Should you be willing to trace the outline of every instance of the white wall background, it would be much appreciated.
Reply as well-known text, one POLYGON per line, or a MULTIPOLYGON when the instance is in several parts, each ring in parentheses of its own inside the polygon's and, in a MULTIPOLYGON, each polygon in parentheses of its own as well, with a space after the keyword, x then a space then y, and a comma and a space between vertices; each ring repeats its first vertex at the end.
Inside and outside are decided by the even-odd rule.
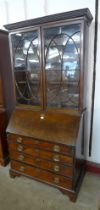
POLYGON ((91 160, 96 162, 96 161, 100 163, 100 2, 99 5, 99 16, 98 31, 98 38, 97 53, 97 58, 96 73, 96 81, 95 94, 94 109, 94 116, 93 131, 93 144, 92 155, 91 160))
MULTIPOLYGON (((95 4, 95 0, 65 0, 15 0, 17 1, 11 0, 0 0, 0 28, 4 28, 3 27, 4 24, 16 22, 27 19, 39 17, 55 13, 58 13, 87 7, 89 8, 94 18, 90 26, 89 33, 89 50, 88 67, 88 71, 87 78, 88 76, 87 97, 87 114, 86 137, 87 159, 94 162, 100 163, 100 133, 99 124, 100 126, 100 99, 99 95, 100 85, 100 73, 99 69, 100 61, 99 57, 100 53, 100 14, 99 17, 99 21, 98 42, 98 52, 97 56, 96 75, 96 80, 95 101, 94 114, 93 133, 93 137, 92 156, 90 157, 88 156, 89 138, 90 126, 91 106, 91 98, 92 86, 93 66, 93 60, 94 40, 94 30, 95 4)), ((100 5, 99 7, 99 15, 100 13, 100 5)))

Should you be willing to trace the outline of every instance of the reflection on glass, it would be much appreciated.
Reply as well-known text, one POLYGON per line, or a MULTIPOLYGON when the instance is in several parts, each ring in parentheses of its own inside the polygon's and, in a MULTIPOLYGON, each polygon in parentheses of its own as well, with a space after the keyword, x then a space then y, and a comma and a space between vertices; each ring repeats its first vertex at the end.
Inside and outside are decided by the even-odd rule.
POLYGON ((78 108, 79 104, 79 81, 80 61, 80 24, 76 24, 76 25, 65 26, 53 27, 48 29, 44 29, 45 45, 45 65, 46 77, 47 97, 47 106, 50 107, 65 107, 78 108))
POLYGON ((12 43, 14 58, 14 68, 16 84, 17 102, 23 104, 29 104, 39 106, 40 104, 40 67, 39 58, 38 39, 38 35, 37 31, 33 31, 31 32, 12 34, 12 43))

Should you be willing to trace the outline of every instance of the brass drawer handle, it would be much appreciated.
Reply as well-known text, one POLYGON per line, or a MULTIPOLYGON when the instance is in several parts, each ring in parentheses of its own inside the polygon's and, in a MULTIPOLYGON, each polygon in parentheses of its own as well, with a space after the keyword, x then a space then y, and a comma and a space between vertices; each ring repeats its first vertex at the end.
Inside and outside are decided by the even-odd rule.
POLYGON ((53 151, 58 152, 60 152, 60 146, 58 145, 54 145, 53 150, 53 151))
POLYGON ((60 156, 59 155, 55 155, 54 154, 53 159, 55 162, 59 162, 60 160, 60 156))
POLYGON ((22 137, 19 137, 16 139, 17 143, 22 143, 22 137))
POLYGON ((56 165, 55 165, 53 169, 54 169, 55 172, 59 172, 60 170, 60 166, 56 165))
POLYGON ((21 152, 22 150, 23 152, 23 147, 24 146, 20 145, 17 147, 17 151, 21 152))
POLYGON ((54 177, 54 182, 57 184, 61 183, 60 182, 60 178, 58 177, 54 177))
POLYGON ((24 160, 24 156, 23 155, 19 155, 18 160, 23 161, 24 160))
POLYGON ((20 169, 18 169, 22 172, 26 171, 25 170, 25 167, 24 166, 20 166, 20 169))

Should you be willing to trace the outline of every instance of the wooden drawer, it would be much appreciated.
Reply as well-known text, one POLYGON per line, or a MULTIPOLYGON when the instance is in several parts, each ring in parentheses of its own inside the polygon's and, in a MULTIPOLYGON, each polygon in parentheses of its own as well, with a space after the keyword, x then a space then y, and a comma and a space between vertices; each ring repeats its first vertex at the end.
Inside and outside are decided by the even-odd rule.
POLYGON ((53 173, 45 171, 46 170, 39 169, 39 168, 27 165, 26 164, 15 161, 11 161, 11 167, 13 170, 17 170, 16 171, 21 173, 22 174, 27 175, 34 178, 47 183, 50 184, 61 187, 69 189, 72 189, 72 180, 69 178, 67 178, 63 176, 57 175, 53 173))
POLYGON ((65 164, 72 165, 73 163, 73 157, 68 156, 60 154, 55 153, 53 152, 42 150, 36 147, 37 148, 33 147, 32 147, 25 145, 19 144, 21 145, 17 144, 9 144, 10 154, 11 152, 11 150, 15 150, 15 151, 31 155, 31 156, 36 157, 43 159, 51 160, 58 163, 59 162, 61 162, 65 164))
POLYGON ((42 160, 42 159, 35 157, 37 158, 33 158, 28 155, 13 151, 12 150, 10 154, 11 158, 11 159, 19 161, 35 166, 39 167, 43 169, 50 170, 58 174, 61 174, 65 176, 72 177, 73 175, 73 169, 72 167, 64 166, 66 165, 61 165, 57 163, 55 163, 51 161, 42 160))
POLYGON ((19 143, 23 144, 28 145, 38 146, 38 148, 52 151, 62 153, 73 155, 74 151, 72 147, 70 146, 62 145, 55 142, 54 143, 50 142, 42 141, 44 140, 39 140, 31 138, 21 136, 15 135, 11 135, 13 134, 9 135, 8 139, 9 143, 19 143))

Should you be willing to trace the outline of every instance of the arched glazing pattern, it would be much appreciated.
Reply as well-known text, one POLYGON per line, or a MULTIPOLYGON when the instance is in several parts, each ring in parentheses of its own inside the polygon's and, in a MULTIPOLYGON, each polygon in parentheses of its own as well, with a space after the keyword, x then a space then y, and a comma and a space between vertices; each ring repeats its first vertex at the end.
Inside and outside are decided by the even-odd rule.
POLYGON ((75 25, 48 28, 44 29, 44 35, 45 43, 44 41, 45 53, 45 65, 46 85, 47 103, 47 107, 70 108, 78 108, 79 106, 79 92, 80 86, 79 82, 80 72, 80 24, 73 24, 75 25))
POLYGON ((40 67, 39 50, 38 37, 38 33, 37 31, 34 31, 30 32, 25 32, 13 34, 12 35, 11 37, 12 41, 13 55, 14 55, 13 59, 14 67, 15 78, 16 90, 17 103, 22 104, 27 104, 31 105, 40 106, 40 67))

